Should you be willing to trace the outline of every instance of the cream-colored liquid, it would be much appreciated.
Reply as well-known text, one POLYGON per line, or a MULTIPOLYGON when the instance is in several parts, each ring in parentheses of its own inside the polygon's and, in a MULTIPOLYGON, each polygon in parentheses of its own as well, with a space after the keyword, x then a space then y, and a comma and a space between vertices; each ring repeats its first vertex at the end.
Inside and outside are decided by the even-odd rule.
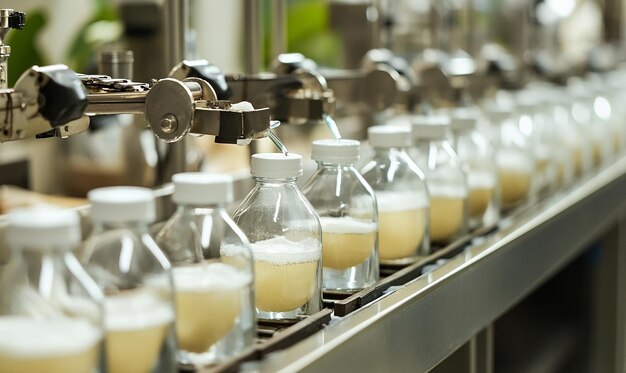
POLYGON ((173 272, 176 291, 175 295, 177 318, 176 326, 179 345, 179 349, 195 353, 202 353, 207 351, 217 342, 226 336, 234 326, 241 312, 241 302, 244 288, 250 284, 250 276, 227 264, 219 263, 207 263, 201 265, 186 267, 174 267, 173 272))
POLYGON ((448 242, 456 236, 457 236, 464 226, 464 219, 465 215, 464 208, 464 198, 431 196, 430 205, 430 236, 431 242, 448 242))
POLYGON ((377 225, 371 222, 357 220, 349 217, 341 218, 321 217, 322 231, 323 264, 325 268, 329 268, 342 270, 356 266, 362 263, 371 256, 375 247, 377 225))
POLYGON ((37 320, 19 316, 2 316, 0 320, 0 373, 91 373, 96 371, 99 361, 99 343, 101 339, 101 333, 95 327, 83 320, 62 319, 56 320, 37 320))
POLYGON ((582 175, 584 171, 584 166, 582 156, 582 150, 579 146, 574 149, 573 155, 574 159, 574 168, 575 176, 578 177, 582 176, 582 175))
POLYGON ((292 242, 283 237, 277 237, 272 239, 251 243, 254 259, 256 306, 260 310, 272 312, 288 312, 293 311, 305 305, 313 297, 318 281, 318 265, 321 253, 321 249, 318 241, 310 239, 298 242, 292 242))
POLYGON ((378 201, 379 235, 379 256, 380 260, 394 260, 412 257, 417 255, 417 250, 424 240, 427 223, 427 202, 417 196, 405 193, 383 192, 378 192, 376 195, 378 201))
POLYGON ((106 337, 107 363, 108 372, 113 373, 135 372, 140 373, 147 373, 152 370, 159 357, 166 335, 174 320, 174 313, 170 305, 162 299, 156 290, 142 289, 124 292, 113 296, 107 296, 105 304, 105 322, 107 333, 106 337))
POLYGON ((598 166, 602 161, 602 145, 596 141, 594 141, 593 146, 593 162, 594 166, 598 166))
POLYGON ((493 197, 494 192, 494 188, 490 187, 474 187, 470 188, 468 202, 469 214, 471 218, 477 218, 482 217, 485 213, 493 197))
POLYGON ((531 181, 531 175, 525 172, 510 170, 500 170, 501 203, 502 207, 510 207, 526 200, 529 196, 531 181))

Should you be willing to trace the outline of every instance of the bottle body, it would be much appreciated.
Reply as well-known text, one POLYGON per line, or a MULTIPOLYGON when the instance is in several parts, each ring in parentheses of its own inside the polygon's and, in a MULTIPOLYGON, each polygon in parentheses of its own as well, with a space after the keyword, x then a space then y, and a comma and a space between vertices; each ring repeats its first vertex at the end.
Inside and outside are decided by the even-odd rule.
POLYGON ((174 282, 177 319, 176 325, 179 348, 179 361, 183 363, 223 361, 253 344, 255 332, 254 297, 253 291, 252 262, 247 239, 230 218, 222 206, 216 205, 205 206, 181 205, 156 236, 156 241, 172 264, 172 273, 174 282))
POLYGON ((95 223, 94 231, 83 247, 81 258, 87 271, 99 285, 105 297, 105 322, 107 361, 107 370, 112 373, 129 371, 146 372, 168 372, 176 368, 176 340, 174 326, 175 316, 172 281, 169 263, 148 232, 148 226, 145 222, 111 223, 95 223))
POLYGON ((14 253, 11 261, 7 266, 0 282, 0 373, 21 372, 27 373, 44 372, 60 373, 73 372, 104 372, 103 349, 103 322, 102 295, 97 286, 89 277, 71 252, 45 252, 25 247, 14 253))
POLYGON ((496 160, 495 151, 486 138, 479 132, 474 130, 455 131, 455 149, 467 178, 468 194, 468 205, 469 227, 473 228, 495 224, 499 218, 500 189, 498 183, 498 170, 496 160))
POLYGON ((295 184, 295 178, 275 178, 255 177, 256 185, 233 214, 233 219, 249 239, 254 261, 256 310, 258 318, 264 320, 296 320, 303 316, 313 314, 321 309, 322 268, 321 237, 321 229, 318 216, 313 208, 295 184))
MULTIPOLYGON (((445 245, 467 232, 468 224, 468 194, 467 180, 457 156, 450 143, 447 139, 419 139, 411 150, 410 155, 424 172, 430 199, 430 239, 432 244, 445 245)), ((492 194, 493 188, 487 188, 487 195, 492 194)))
POLYGON ((535 188, 535 161, 527 140, 519 129, 519 122, 509 113, 503 117, 495 118, 492 122, 496 136, 494 136, 494 145, 496 149, 496 160, 499 174, 500 196, 500 206, 502 210, 509 210, 522 204, 528 201, 534 197, 535 188))
POLYGON ((426 256, 430 254, 429 228, 429 196, 423 174, 419 168, 410 158, 403 148, 376 148, 373 159, 362 168, 361 173, 366 181, 372 188, 376 196, 378 211, 379 237, 379 259, 381 263, 396 264, 408 263, 415 260, 419 256, 426 256))
POLYGON ((323 286, 324 290, 355 291, 373 285, 379 278, 377 209, 374 192, 352 164, 336 164, 320 162, 317 170, 303 188, 303 192, 316 211, 320 218, 322 230, 323 269, 323 286))

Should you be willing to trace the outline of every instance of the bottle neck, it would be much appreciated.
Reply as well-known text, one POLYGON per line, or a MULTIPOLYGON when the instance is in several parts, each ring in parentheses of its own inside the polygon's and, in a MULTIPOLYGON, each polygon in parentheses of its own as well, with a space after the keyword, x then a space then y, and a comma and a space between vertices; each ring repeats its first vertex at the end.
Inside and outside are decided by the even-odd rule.
POLYGON ((339 163, 319 162, 318 163, 318 170, 322 169, 326 170, 330 170, 347 169, 354 167, 354 162, 339 163))
POLYGON ((264 186, 287 186, 296 185, 297 177, 285 178, 278 178, 258 177, 253 177, 253 178, 257 185, 264 186))
POLYGON ((225 208, 223 204, 206 204, 202 205, 198 204, 177 204, 177 213, 189 215, 196 215, 201 214, 206 215, 211 213, 217 210, 222 210, 225 208))
POLYGON ((134 231, 140 233, 149 232, 149 223, 146 221, 117 222, 107 222, 101 221, 94 223, 94 233, 116 230, 129 230, 134 231))
POLYGON ((389 158, 391 155, 399 153, 406 153, 408 147, 391 147, 389 148, 374 148, 374 157, 377 158, 389 158))

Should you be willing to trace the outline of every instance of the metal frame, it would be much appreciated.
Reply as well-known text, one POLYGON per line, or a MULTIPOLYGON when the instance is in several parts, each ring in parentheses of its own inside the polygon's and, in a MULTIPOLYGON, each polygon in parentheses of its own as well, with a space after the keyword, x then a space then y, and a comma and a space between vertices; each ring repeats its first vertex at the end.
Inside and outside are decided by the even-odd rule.
MULTIPOLYGON (((260 371, 293 371, 318 372, 345 369, 352 371, 407 371, 426 372, 435 367, 562 268, 583 251, 586 246, 600 237, 621 220, 622 211, 626 204, 626 158, 621 158, 613 164, 569 191, 548 199, 530 209, 504 229, 464 252, 432 272, 419 278, 376 302, 342 319, 336 320, 328 327, 305 340, 264 360, 259 367, 260 371)), ((623 340, 621 327, 616 340, 618 346, 623 340)), ((623 315, 617 313, 618 325, 623 326, 623 315)), ((617 304, 624 300, 621 294, 617 304)))

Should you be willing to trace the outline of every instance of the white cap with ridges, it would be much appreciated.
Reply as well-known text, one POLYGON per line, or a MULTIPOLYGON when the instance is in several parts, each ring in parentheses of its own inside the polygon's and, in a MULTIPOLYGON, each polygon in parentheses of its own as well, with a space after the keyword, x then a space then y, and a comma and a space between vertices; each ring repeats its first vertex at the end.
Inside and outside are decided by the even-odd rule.
POLYGON ((9 225, 7 235, 7 242, 11 247, 22 248, 24 247, 33 249, 48 250, 72 250, 79 244, 81 239, 80 220, 77 212, 73 210, 39 206, 13 210, 8 216, 9 225))
POLYGON ((302 156, 294 153, 290 153, 286 155, 281 153, 261 153, 252 155, 251 164, 251 173, 253 177, 280 178, 292 178, 301 176, 303 172, 303 163, 302 156))
POLYGON ((155 196, 153 191, 149 188, 120 186, 118 187, 111 187, 99 188, 92 190, 88 193, 88 198, 92 205, 91 210, 91 219, 97 222, 116 222, 120 223, 127 222, 154 222, 156 218, 155 201, 155 196))
POLYGON ((414 139, 440 139, 446 137, 450 128, 450 120, 447 116, 441 115, 418 115, 412 117, 412 135, 414 139))
POLYGON ((407 147, 412 144, 410 127, 390 125, 379 125, 368 128, 368 137, 370 145, 375 148, 407 147))
POLYGON ((174 185, 173 201, 178 204, 206 205, 217 204, 225 204, 233 202, 232 180, 232 176, 221 174, 214 174, 198 172, 176 173, 172 178, 174 185))
POLYGON ((324 140, 317 140, 312 143, 312 159, 319 162, 336 163, 353 163, 359 160, 360 154, 360 145, 359 141, 347 139, 328 139, 324 140))

